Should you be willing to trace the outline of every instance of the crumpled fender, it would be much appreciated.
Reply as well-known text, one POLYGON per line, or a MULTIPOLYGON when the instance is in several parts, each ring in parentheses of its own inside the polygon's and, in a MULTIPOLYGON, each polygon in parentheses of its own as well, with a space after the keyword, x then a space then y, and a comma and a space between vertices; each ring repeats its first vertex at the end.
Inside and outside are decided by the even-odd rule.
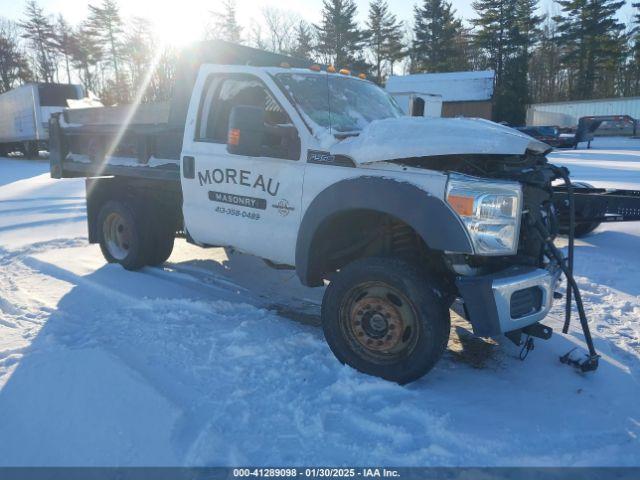
POLYGON ((443 200, 410 183, 387 178, 368 176, 362 176, 336 182, 317 195, 306 210, 300 226, 296 248, 296 271, 302 283, 309 286, 317 286, 322 284, 322 277, 316 257, 318 246, 313 244, 317 233, 338 214, 345 213, 351 210, 370 210, 391 215, 412 227, 423 239, 428 247, 435 250, 472 254, 473 248, 468 234, 460 219, 443 200))

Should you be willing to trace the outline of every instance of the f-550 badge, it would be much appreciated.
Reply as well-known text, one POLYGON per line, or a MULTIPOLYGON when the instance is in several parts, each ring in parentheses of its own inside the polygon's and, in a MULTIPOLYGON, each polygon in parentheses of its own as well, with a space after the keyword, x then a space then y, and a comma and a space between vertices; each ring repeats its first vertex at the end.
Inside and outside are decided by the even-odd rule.
POLYGON ((308 150, 307 159, 307 163, 326 164, 331 164, 335 162, 335 156, 330 154, 329 152, 313 150, 308 150))

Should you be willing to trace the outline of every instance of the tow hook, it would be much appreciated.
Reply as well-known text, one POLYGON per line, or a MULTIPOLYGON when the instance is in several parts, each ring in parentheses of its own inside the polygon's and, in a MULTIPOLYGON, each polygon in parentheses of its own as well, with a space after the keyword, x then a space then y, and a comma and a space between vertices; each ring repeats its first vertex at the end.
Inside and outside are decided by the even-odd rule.
POLYGON ((534 337, 546 340, 552 336, 553 329, 540 323, 535 323, 524 328, 505 333, 505 336, 511 340, 516 346, 522 346, 519 356, 520 360, 524 361, 527 357, 530 351, 534 350, 535 346, 533 337, 534 337), (523 342, 522 335, 527 335, 523 342))

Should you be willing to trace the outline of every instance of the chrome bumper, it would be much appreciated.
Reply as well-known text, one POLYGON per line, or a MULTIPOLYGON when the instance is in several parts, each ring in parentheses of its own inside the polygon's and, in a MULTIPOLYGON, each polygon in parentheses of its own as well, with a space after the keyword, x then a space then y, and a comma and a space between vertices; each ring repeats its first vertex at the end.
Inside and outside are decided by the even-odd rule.
POLYGON ((457 277, 456 282, 463 301, 464 315, 472 324, 475 334, 479 336, 494 336, 522 328, 540 321, 546 316, 552 305, 554 291, 560 275, 560 269, 545 269, 530 267, 512 267, 496 274, 471 277, 457 277))

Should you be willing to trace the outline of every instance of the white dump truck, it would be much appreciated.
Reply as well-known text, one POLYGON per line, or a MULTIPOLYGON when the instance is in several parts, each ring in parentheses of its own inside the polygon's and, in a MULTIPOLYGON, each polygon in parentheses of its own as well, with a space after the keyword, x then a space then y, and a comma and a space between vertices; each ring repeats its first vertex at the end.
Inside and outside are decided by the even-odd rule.
POLYGON ((564 273, 577 302, 590 354, 580 360, 564 358, 584 371, 596 369, 598 362, 571 269, 572 249, 568 261, 553 243, 562 217, 568 218, 570 232, 575 225, 574 196, 566 170, 547 163, 549 146, 513 129, 484 120, 407 117, 387 93, 369 81, 295 59, 217 41, 185 53, 170 104, 66 111, 51 118, 51 176, 87 178, 88 241, 99 244, 106 260, 132 270, 161 264, 169 258, 177 234, 196 245, 226 247, 262 258, 271 266, 295 271, 302 285, 325 288, 321 317, 325 337, 338 359, 361 371, 401 383, 411 382, 430 371, 445 350, 450 329, 449 307, 458 306, 476 335, 486 337, 505 335, 519 345, 527 335, 547 339, 552 330, 541 324, 558 294, 555 287, 564 273), (554 187, 555 180, 565 181, 566 187, 554 187))

